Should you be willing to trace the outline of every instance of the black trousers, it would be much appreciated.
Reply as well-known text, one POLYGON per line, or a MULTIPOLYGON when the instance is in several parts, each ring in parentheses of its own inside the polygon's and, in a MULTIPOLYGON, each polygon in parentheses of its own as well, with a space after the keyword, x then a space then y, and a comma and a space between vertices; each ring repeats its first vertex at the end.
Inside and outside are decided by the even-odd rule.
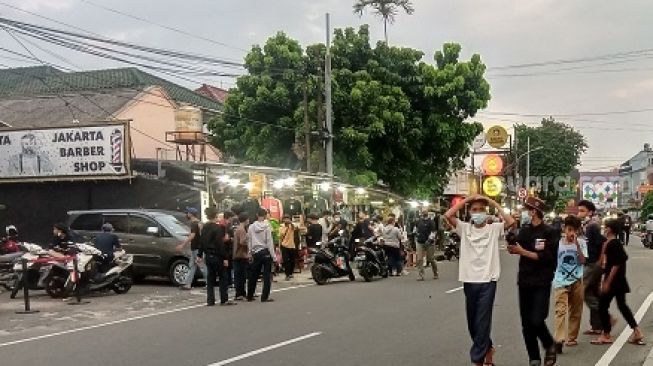
POLYGON ((269 251, 266 249, 253 254, 250 266, 250 276, 248 282, 247 295, 247 299, 251 301, 252 300, 256 289, 258 278, 262 273, 263 281, 263 288, 261 296, 261 301, 266 301, 269 297, 271 289, 272 256, 269 251))
POLYGON ((554 340, 546 325, 546 319, 549 312, 549 308, 551 287, 550 286, 519 286, 519 301, 522 326, 522 331, 525 344, 530 360, 541 360, 540 350, 538 340, 542 343, 543 348, 548 349, 554 345, 554 340))
POLYGON ((297 255, 297 249, 291 248, 287 248, 282 246, 281 251, 283 260, 284 272, 287 277, 292 276, 294 272, 297 255))
POLYGON ((625 298, 626 294, 622 292, 610 293, 601 295, 600 300, 599 311, 601 319, 603 332, 611 333, 612 327, 609 310, 613 297, 615 299, 619 310, 632 330, 638 326, 636 319, 635 319, 631 310, 627 304, 625 298))
POLYGON ((249 263, 249 259, 234 259, 233 262, 234 279, 235 285, 235 297, 246 297, 246 282, 249 263))
POLYGON ((228 290, 229 284, 227 267, 223 265, 224 259, 212 254, 206 254, 205 259, 207 270, 207 305, 215 305, 215 287, 216 277, 219 277, 219 286, 220 302, 224 303, 228 301, 228 290))

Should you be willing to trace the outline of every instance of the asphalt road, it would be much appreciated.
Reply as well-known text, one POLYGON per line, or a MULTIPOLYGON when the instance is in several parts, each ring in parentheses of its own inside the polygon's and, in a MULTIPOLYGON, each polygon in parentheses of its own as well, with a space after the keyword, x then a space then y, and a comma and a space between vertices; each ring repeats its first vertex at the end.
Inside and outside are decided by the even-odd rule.
MULTIPOLYGON (((168 308, 165 313, 149 310, 140 312, 134 316, 115 314, 101 322, 81 323, 76 327, 50 329, 46 326, 19 333, 0 333, 0 365, 84 365, 88 364, 153 366, 290 365, 467 365, 469 344, 464 311, 464 298, 457 281, 457 262, 441 263, 441 280, 417 282, 414 275, 377 281, 371 283, 339 281, 323 286, 289 287, 273 294, 274 303, 242 303, 237 306, 208 308, 201 305, 201 298, 195 295, 193 299, 168 308)), ((502 277, 496 302, 493 337, 498 346, 496 365, 527 365, 527 359, 521 338, 515 282, 516 259, 502 252, 502 277)), ((652 346, 642 347, 630 345, 608 347, 589 345, 589 337, 582 337, 580 346, 566 350, 558 365, 641 365, 652 346), (615 359, 605 361, 613 353, 615 359)), ((629 278, 633 292, 627 299, 635 313, 653 290, 653 283, 650 279, 653 251, 643 248, 634 240, 630 247, 629 278)), ((653 335, 653 312, 648 311, 641 322, 645 334, 653 335)), ((621 318, 613 334, 618 337, 624 327, 624 323, 621 318)), ((24 321, 14 315, 10 322, 24 321)))

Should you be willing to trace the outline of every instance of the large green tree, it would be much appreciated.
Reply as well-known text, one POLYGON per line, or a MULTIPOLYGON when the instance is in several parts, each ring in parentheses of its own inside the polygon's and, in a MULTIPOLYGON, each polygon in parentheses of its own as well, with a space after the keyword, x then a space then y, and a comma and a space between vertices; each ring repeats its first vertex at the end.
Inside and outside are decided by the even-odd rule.
POLYGON ((394 23, 396 15, 402 10, 411 16, 414 12, 414 8, 410 0, 356 0, 356 1, 353 7, 354 13, 362 16, 366 8, 371 8, 374 14, 381 17, 383 19, 384 29, 384 38, 387 45, 388 42, 388 35, 387 30, 388 24, 394 23))
POLYGON ((542 119, 540 126, 530 126, 523 124, 515 124, 515 131, 517 148, 514 156, 521 156, 517 166, 522 180, 527 176, 527 142, 530 138, 530 177, 534 177, 541 186, 540 195, 548 204, 551 209, 555 208, 555 203, 561 198, 568 198, 569 192, 573 190, 574 183, 571 178, 571 173, 580 163, 581 156, 587 149, 588 145, 583 135, 568 124, 557 121, 552 117, 542 119))
MULTIPOLYGON (((463 159, 469 155, 469 144, 482 129, 481 124, 464 122, 487 104, 490 98, 489 85, 484 78, 485 66, 477 54, 467 62, 458 61, 461 48, 458 44, 445 44, 442 50, 435 53, 434 64, 423 62, 423 52, 408 48, 390 47, 382 41, 371 47, 368 26, 363 26, 357 31, 353 29, 336 30, 332 48, 333 82, 334 161, 336 175, 357 184, 374 184, 380 179, 396 191, 406 194, 417 192, 436 193, 445 185, 451 172, 464 166, 463 159)), ((325 45, 312 45, 304 53, 297 42, 280 33, 268 40, 264 47, 254 47, 246 58, 248 75, 239 78, 225 105, 224 115, 211 121, 210 127, 214 133, 216 145, 239 162, 297 167, 302 154, 293 154, 303 137, 303 92, 306 87, 310 96, 309 115, 319 116, 325 45)), ((321 130, 316 121, 312 118, 312 130, 321 130)))

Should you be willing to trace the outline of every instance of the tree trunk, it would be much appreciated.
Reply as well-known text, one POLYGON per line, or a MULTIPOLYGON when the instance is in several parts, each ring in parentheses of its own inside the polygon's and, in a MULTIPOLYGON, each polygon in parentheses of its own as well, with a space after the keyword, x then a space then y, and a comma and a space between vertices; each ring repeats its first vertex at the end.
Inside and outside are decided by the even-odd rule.
POLYGON ((384 19, 384 33, 386 46, 388 45, 388 41, 387 24, 388 20, 386 19, 384 19))

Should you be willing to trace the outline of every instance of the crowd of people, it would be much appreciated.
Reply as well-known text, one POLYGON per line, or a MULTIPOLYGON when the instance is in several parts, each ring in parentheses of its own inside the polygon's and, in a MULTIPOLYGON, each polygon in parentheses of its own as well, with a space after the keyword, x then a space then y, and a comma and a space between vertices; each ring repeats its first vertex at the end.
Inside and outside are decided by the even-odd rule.
POLYGON ((495 348, 491 336, 492 313, 497 284, 500 276, 499 241, 505 234, 508 252, 520 258, 517 279, 519 308, 524 342, 531 366, 551 366, 556 364, 558 355, 563 352, 563 347, 577 347, 584 301, 590 310, 590 327, 584 334, 598 336, 589 343, 596 345, 604 345, 613 343, 611 331, 616 319, 609 314, 610 303, 615 299, 619 310, 632 330, 628 343, 643 346, 645 338, 626 302, 626 295, 630 290, 626 276, 627 257, 621 235, 626 229, 623 219, 610 219, 604 222, 605 231, 601 234, 601 224, 596 218, 596 208, 591 201, 579 201, 577 216, 568 215, 559 230, 544 223, 545 203, 536 197, 528 197, 518 226, 513 216, 504 213, 502 222, 487 221, 488 208, 492 207, 496 212, 503 213, 502 208, 494 201, 484 196, 473 195, 453 207, 444 215, 449 223, 461 237, 459 280, 463 282, 466 304, 468 327, 473 344, 469 353, 472 363, 479 366, 494 365, 495 348), (555 295, 555 331, 552 335, 546 324, 552 287, 555 295), (458 219, 466 208, 469 220, 458 219), (540 343, 545 352, 543 358, 540 349, 540 343))

